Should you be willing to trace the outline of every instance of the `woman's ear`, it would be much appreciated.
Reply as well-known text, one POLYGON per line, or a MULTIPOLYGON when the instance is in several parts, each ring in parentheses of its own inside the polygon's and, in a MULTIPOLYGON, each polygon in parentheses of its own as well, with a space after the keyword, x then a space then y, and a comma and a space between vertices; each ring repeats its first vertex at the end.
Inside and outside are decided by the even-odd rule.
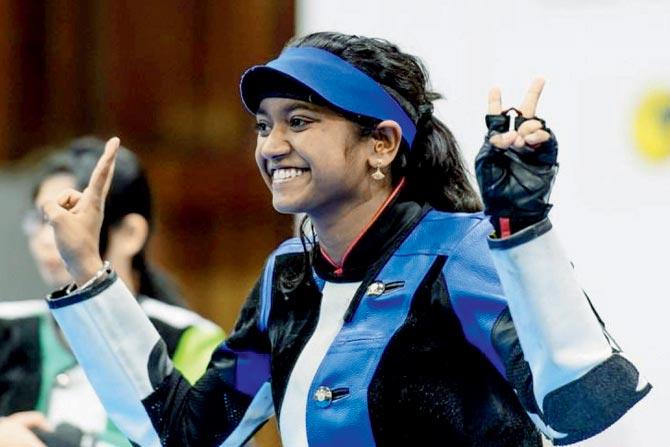
POLYGON ((132 213, 123 217, 121 221, 110 230, 107 254, 108 259, 122 257, 130 260, 143 249, 147 242, 149 235, 149 225, 147 219, 136 213, 132 213))
POLYGON ((390 120, 384 120, 378 124, 372 134, 374 145, 373 150, 369 156, 368 163, 375 168, 380 167, 381 169, 388 168, 398 153, 402 139, 402 130, 397 122, 390 120))

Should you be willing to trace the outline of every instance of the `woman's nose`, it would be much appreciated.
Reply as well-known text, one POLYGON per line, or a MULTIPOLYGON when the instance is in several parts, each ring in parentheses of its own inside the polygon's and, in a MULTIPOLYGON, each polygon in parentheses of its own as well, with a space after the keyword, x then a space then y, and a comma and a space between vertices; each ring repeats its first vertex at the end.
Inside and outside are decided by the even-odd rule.
POLYGON ((265 137, 261 143, 261 153, 264 158, 268 159, 272 159, 286 155, 290 152, 291 146, 286 137, 286 133, 279 127, 274 127, 266 138, 265 137))

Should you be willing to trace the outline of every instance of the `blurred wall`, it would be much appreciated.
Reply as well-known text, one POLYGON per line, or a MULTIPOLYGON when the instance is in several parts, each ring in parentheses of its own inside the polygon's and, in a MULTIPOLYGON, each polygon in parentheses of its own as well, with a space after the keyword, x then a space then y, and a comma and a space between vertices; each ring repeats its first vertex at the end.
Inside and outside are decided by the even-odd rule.
MULTIPOLYGON (((259 176, 252 157, 255 140, 252 118, 243 110, 237 89, 242 70, 274 56, 294 31, 294 5, 292 0, 201 1, 195 0, 0 0, 0 225, 0 300, 41 297, 45 290, 27 256, 25 243, 19 229, 20 214, 28 205, 29 169, 31 162, 45 153, 38 147, 61 144, 78 135, 120 136, 123 144, 137 152, 145 164, 156 195, 158 228, 152 244, 153 258, 177 277, 191 306, 230 331, 242 303, 253 284, 268 253, 292 232, 290 217, 278 215, 271 207, 270 196, 259 176)), ((277 445, 276 436, 264 435, 260 445, 277 445)))
MULTIPOLYGON (((79 0, 35 1, 3 0, 0 6, 0 169, 8 173, 1 194, 10 195, 9 183, 16 192, 29 164, 46 152, 40 147, 61 144, 75 136, 92 133, 105 137, 116 135, 144 161, 157 196, 159 225, 153 248, 157 259, 181 279, 193 305, 230 329, 243 296, 254 280, 268 251, 291 232, 291 220, 272 211, 269 194, 257 174, 252 155, 254 143, 253 120, 242 108, 238 93, 239 77, 245 68, 273 56, 293 33, 294 10, 292 1, 202 2, 194 0, 167 1, 79 0)), ((17 220, 5 214, 2 220, 13 227, 17 220)), ((13 198, 2 203, 17 204, 22 200, 13 198)))
POLYGON ((633 129, 639 106, 650 89, 670 90, 670 60, 666 46, 670 38, 670 2, 645 0, 635 2, 592 0, 580 1, 516 0, 506 1, 380 0, 358 1, 300 0, 297 7, 297 32, 329 30, 383 37, 398 43, 403 49, 420 56, 427 63, 435 88, 447 97, 437 105, 437 111, 458 137, 470 167, 483 138, 488 89, 496 84, 502 88, 504 105, 519 105, 532 78, 540 74, 548 79, 538 112, 559 136, 561 169, 554 192, 552 218, 583 283, 614 336, 628 354, 637 360, 655 388, 649 397, 609 432, 584 446, 665 446, 665 416, 670 400, 670 349, 667 342, 667 318, 670 308, 667 280, 669 241, 666 235, 670 214, 670 149, 669 102, 658 116, 666 157, 651 158, 643 156, 634 138, 633 129))
POLYGON ((30 176, 14 172, 0 173, 0 210, 2 210, 0 217, 0 270, 0 300, 15 299, 32 299, 43 296, 49 291, 39 277, 28 251, 27 243, 20 230, 23 213, 27 210, 30 199, 30 192, 32 188, 30 176))

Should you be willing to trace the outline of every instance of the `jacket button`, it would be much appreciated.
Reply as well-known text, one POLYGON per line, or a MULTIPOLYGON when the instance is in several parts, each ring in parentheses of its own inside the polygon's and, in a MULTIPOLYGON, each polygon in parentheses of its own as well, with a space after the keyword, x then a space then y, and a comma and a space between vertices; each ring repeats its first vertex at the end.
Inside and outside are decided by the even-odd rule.
POLYGON ((379 296, 383 294, 385 290, 385 285, 383 282, 379 281, 375 281, 369 285, 367 289, 366 294, 372 296, 379 296))
POLYGON ((314 394, 314 399, 318 407, 322 408, 326 408, 331 404, 333 396, 332 392, 330 388, 323 386, 317 388, 314 394))

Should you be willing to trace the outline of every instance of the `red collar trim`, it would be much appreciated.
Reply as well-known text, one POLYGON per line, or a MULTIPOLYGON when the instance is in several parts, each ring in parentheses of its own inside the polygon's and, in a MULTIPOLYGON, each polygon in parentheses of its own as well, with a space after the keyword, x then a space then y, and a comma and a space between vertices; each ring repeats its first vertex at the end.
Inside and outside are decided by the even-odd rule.
POLYGON ((338 276, 343 274, 343 266, 348 256, 354 247, 360 240, 363 236, 376 221, 383 212, 398 194, 404 185, 405 183, 405 178, 402 178, 400 182, 374 215, 368 223, 358 235, 350 244, 345 251, 340 264, 336 263, 325 251, 322 246, 319 246, 320 251, 325 260, 335 268, 333 273, 338 276))

